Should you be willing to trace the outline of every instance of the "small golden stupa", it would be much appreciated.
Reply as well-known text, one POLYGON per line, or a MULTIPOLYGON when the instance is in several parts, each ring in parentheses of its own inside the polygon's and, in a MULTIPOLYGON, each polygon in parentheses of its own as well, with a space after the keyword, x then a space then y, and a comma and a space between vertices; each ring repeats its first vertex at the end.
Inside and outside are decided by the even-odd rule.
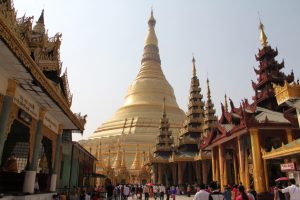
POLYGON ((94 133, 90 136, 88 140, 79 142, 87 149, 92 148, 92 154, 96 153, 96 147, 101 140, 102 148, 102 152, 105 158, 105 154, 110 148, 111 152, 112 160, 114 163, 115 158, 119 159, 117 155, 119 151, 118 148, 126 149, 126 165, 127 169, 130 169, 136 153, 136 145, 139 144, 139 150, 142 152, 148 152, 148 150, 154 146, 156 137, 159 132, 159 128, 162 111, 162 102, 165 97, 165 105, 167 110, 170 123, 170 128, 174 134, 178 134, 184 120, 185 116, 184 112, 178 107, 172 86, 169 84, 164 75, 161 66, 161 62, 159 54, 158 41, 154 29, 156 22, 153 15, 153 11, 151 11, 151 15, 148 21, 148 32, 145 40, 143 53, 140 70, 137 76, 133 82, 129 87, 126 95, 124 104, 116 111, 113 117, 96 129, 94 133))

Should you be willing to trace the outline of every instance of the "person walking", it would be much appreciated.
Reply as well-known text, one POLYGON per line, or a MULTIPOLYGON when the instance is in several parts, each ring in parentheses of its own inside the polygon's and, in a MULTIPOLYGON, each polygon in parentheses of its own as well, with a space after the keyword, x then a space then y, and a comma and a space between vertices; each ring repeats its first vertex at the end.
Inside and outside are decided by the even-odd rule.
POLYGON ((165 187, 162 183, 159 187, 160 200, 164 200, 164 196, 166 192, 166 191, 165 187))
POLYGON ((153 185, 153 189, 154 197, 155 200, 159 197, 159 189, 157 185, 153 185))
POLYGON ((205 190, 205 186, 204 184, 200 184, 199 189, 200 189, 195 195, 193 199, 194 200, 212 200, 212 198, 208 192, 206 191, 205 190))
POLYGON ((149 187, 146 185, 145 184, 143 191, 145 198, 145 200, 149 200, 149 187))
POLYGON ((231 190, 230 186, 226 186, 224 192, 223 191, 224 200, 231 200, 232 199, 231 194, 231 190))
POLYGON ((245 192, 245 189, 243 185, 239 185, 238 190, 239 190, 239 194, 237 198, 235 199, 238 200, 252 200, 250 196, 245 192))
POLYGON ((280 189, 276 188, 276 190, 278 190, 282 192, 283 193, 289 193, 290 197, 290 200, 299 200, 300 198, 300 188, 296 186, 296 184, 295 179, 290 179, 289 182, 289 186, 283 189, 280 189))
POLYGON ((112 200, 113 196, 114 188, 110 181, 109 181, 106 186, 107 200, 112 200))

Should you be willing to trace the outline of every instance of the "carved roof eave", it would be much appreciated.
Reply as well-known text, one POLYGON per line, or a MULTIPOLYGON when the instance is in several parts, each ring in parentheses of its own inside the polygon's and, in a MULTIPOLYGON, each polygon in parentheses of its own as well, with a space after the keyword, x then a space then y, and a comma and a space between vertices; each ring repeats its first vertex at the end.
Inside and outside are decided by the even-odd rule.
POLYGON ((296 154, 300 154, 300 139, 298 139, 286 144, 282 144, 282 146, 281 147, 276 149, 272 148, 273 149, 269 152, 265 152, 263 149, 262 151, 263 159, 268 159, 281 158, 287 156, 291 156, 296 154))
POLYGON ((3 20, 0 16, 0 36, 5 42, 9 48, 20 61, 27 70, 28 70, 35 80, 37 80, 41 86, 44 90, 49 96, 62 110, 68 117, 77 128, 83 133, 84 128, 84 124, 80 122, 80 121, 70 109, 68 104, 62 96, 56 92, 56 90, 52 84, 48 80, 38 66, 32 59, 29 54, 28 46, 27 48, 24 43, 20 41, 20 40, 13 31, 9 29, 5 22, 3 20))

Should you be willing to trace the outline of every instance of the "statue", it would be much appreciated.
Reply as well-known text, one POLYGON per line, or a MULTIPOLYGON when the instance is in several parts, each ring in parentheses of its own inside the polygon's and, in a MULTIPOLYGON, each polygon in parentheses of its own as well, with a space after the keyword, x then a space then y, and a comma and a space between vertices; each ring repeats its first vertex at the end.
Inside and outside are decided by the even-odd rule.
POLYGON ((16 154, 12 153, 3 166, 3 171, 10 172, 16 172, 17 174, 18 170, 17 165, 17 161, 15 157, 15 155, 16 154))

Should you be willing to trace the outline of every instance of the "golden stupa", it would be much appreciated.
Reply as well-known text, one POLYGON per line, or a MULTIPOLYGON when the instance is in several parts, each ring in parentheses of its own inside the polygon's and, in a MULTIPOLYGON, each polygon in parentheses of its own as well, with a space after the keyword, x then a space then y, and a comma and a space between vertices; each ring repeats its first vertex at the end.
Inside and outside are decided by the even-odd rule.
POLYGON ((174 134, 178 134, 183 122, 185 115, 183 111, 178 107, 172 86, 168 82, 165 77, 161 68, 161 62, 159 54, 158 43, 154 28, 156 23, 156 21, 153 16, 153 11, 151 11, 151 15, 148 21, 148 31, 144 45, 144 50, 141 62, 141 67, 137 76, 131 85, 130 85, 126 95, 124 104, 117 110, 113 117, 96 129, 96 131, 90 136, 88 140, 79 142, 87 149, 92 149, 92 155, 96 153, 96 147, 101 140, 102 148, 102 152, 107 152, 110 148, 113 162, 118 153, 119 146, 126 149, 126 165, 129 170, 136 153, 136 145, 139 144, 139 148, 141 152, 148 152, 151 147, 155 144, 156 137, 159 132, 160 119, 162 114, 162 107, 164 97, 170 124, 170 129, 172 129, 174 134), (104 146, 106 143, 106 149, 104 146))

